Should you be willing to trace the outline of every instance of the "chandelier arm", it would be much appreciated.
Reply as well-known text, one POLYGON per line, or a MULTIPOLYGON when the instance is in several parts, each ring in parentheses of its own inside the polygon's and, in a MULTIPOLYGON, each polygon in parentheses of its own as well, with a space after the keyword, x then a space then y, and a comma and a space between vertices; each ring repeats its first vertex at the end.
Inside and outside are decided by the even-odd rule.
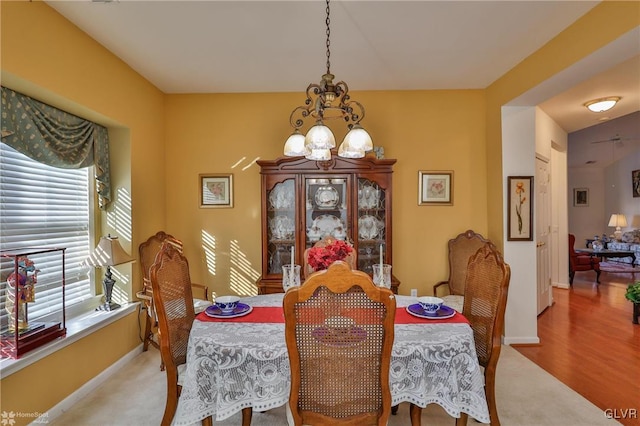
POLYGON ((309 116, 311 112, 309 107, 302 106, 298 106, 291 112, 289 121, 292 127, 298 129, 303 126, 305 118, 309 116))

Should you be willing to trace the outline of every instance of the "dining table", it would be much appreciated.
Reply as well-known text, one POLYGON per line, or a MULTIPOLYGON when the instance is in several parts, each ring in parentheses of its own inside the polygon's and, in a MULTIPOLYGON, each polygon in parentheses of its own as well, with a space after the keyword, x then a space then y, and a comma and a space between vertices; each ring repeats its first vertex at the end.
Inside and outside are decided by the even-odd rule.
MULTIPOLYGON (((283 293, 244 297, 239 301, 252 308, 248 315, 227 319, 212 318, 204 312, 200 313, 193 322, 188 343, 186 362, 180 375, 182 390, 172 425, 196 424, 211 416, 214 423, 226 419, 245 408, 251 407, 254 412, 262 412, 288 404, 290 388, 290 368, 285 336, 284 316, 282 311, 283 293)), ((458 312, 448 319, 428 319, 409 315, 407 307, 417 303, 417 297, 396 295, 396 311, 392 357, 390 365, 390 387, 393 407, 405 401, 424 408, 429 404, 436 403, 450 415, 456 418, 465 413, 483 423, 489 423, 489 414, 484 388, 484 376, 478 362, 472 329, 466 319, 458 312)))

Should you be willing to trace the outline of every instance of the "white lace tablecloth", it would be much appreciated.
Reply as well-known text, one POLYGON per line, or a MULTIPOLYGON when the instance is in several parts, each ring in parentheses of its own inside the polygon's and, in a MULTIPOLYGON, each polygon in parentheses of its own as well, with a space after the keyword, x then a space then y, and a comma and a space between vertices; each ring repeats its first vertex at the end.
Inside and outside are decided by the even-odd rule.
MULTIPOLYGON (((191 425, 211 415, 215 421, 223 420, 249 406, 259 413, 288 403, 290 384, 290 369, 284 334, 284 323, 210 322, 194 321, 187 352, 186 372, 182 378, 183 386, 173 425, 191 425)), ((483 423, 489 423, 489 415, 484 390, 484 377, 478 363, 470 325, 458 323, 396 324, 390 372, 390 382, 393 406, 406 401, 424 407, 431 403, 439 404, 453 417, 459 417, 462 411, 483 423)), ((246 298, 241 301, 255 307, 282 306, 283 293, 246 298)), ((397 295, 397 307, 405 307, 416 302, 415 298, 397 295)))

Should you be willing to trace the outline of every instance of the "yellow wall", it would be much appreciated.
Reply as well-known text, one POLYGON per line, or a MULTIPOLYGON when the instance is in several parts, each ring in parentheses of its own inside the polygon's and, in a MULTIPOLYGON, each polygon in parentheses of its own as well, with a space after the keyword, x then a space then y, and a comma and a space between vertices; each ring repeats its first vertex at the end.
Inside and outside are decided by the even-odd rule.
POLYGON ((501 173, 502 168, 501 155, 502 146, 501 131, 501 107, 507 103, 582 59, 640 25, 640 1, 604 1, 558 35, 538 51, 531 55, 487 88, 486 92, 487 102, 487 118, 488 198, 489 212, 488 237, 494 241, 502 242, 503 230, 503 213, 502 194, 504 179, 501 173))
MULTIPOLYGON (((162 127, 164 108, 163 94, 105 49, 42 2, 2 1, 0 5, 2 84, 8 87, 107 126, 112 137, 112 158, 114 193, 130 193, 133 200, 133 238, 121 239, 126 250, 135 254, 141 239, 165 226, 164 179, 164 131, 162 127), (131 167, 124 170, 114 160, 131 157, 131 167)), ((0 385, 2 394, 0 411, 45 412, 134 348, 139 344, 137 314, 132 314, 111 325, 20 371, 2 379, 0 385)), ((138 266, 133 264, 134 290, 139 286, 138 266)), ((102 214, 102 232, 113 231, 102 214)), ((123 197, 116 197, 115 204, 122 205, 123 197)), ((18 424, 24 424, 28 419, 19 419, 18 424)), ((109 215, 116 217, 112 208, 109 215)))
MULTIPOLYGON (((281 156, 284 142, 291 132, 288 120, 291 110, 305 100, 301 92, 284 94, 251 94, 167 95, 166 102, 167 171, 167 230, 184 240, 193 280, 207 285, 219 294, 234 292, 246 295, 256 291, 255 281, 261 270, 260 185, 259 167, 251 162, 257 158, 271 159, 281 156), (198 173, 234 173, 234 209, 199 209, 198 173), (209 268, 203 249, 211 238, 215 239, 215 268, 209 268)), ((444 91, 356 92, 352 96, 366 106, 366 117, 362 124, 370 133, 376 145, 384 146, 386 158, 397 158, 393 179, 393 271, 401 282, 400 292, 408 294, 410 288, 418 288, 420 293, 430 293, 432 284, 447 277, 446 242, 451 236, 470 228, 486 234, 486 216, 485 121, 483 92, 478 90, 444 91), (454 206, 418 206, 418 170, 454 170, 454 206)), ((346 127, 330 123, 340 141, 346 132, 346 127)))
MULTIPOLYGON (((220 294, 229 291, 250 292, 260 270, 259 175, 254 158, 272 159, 280 155, 283 144, 290 131, 287 119, 292 109, 303 101, 303 92, 286 94, 186 95, 165 95, 42 2, 0 2, 2 84, 110 127, 115 158, 132 157, 130 170, 118 170, 113 178, 118 189, 130 192, 132 200, 132 240, 123 242, 127 250, 137 256, 137 245, 161 228, 184 240, 194 281, 204 282, 220 294), (198 173, 234 173, 235 205, 233 209, 199 209, 198 204, 198 173), (215 242, 213 269, 206 267, 203 243, 215 242)), ((639 24, 638 2, 605 2, 486 90, 455 91, 357 92, 352 96, 364 104, 368 113, 363 123, 377 144, 384 147, 387 158, 396 158, 393 194, 394 272, 402 282, 401 294, 418 287, 420 293, 428 293, 433 283, 446 277, 446 240, 470 227, 502 243, 502 195, 500 117, 500 106, 639 24), (450 207, 417 206, 418 170, 454 170, 454 205, 450 207), (597 23, 598 31, 593 32, 586 24, 597 23)), ((43 413, 138 344, 137 317, 132 315, 2 380, 2 409, 43 413)), ((133 268, 134 290, 139 288, 138 266, 133 268)), ((336 137, 341 138, 345 131, 335 128, 336 137)), ((319 80, 320 75, 310 76, 309 81, 319 80)))

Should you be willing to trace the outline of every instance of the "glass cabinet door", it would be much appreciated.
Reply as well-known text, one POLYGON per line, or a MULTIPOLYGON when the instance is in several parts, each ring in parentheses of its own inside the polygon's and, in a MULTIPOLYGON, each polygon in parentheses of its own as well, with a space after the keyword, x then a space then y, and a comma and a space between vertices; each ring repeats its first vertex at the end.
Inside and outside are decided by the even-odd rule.
POLYGON ((267 229, 268 271, 269 274, 282 274, 282 264, 291 263, 291 259, 292 249, 295 245, 295 213, 296 209, 295 190, 295 179, 292 178, 276 184, 268 193, 267 198, 267 219, 268 231, 267 229))
MULTIPOLYGON (((358 178, 357 226, 358 232, 357 238, 358 242, 358 269, 367 273, 373 274, 372 265, 381 262, 381 251, 386 254, 386 212, 385 208, 386 204, 386 191, 379 186, 376 182, 365 178, 358 178)), ((387 263, 384 259, 382 263, 387 263)))
POLYGON ((342 240, 347 240, 350 233, 348 217, 348 181, 347 177, 317 178, 304 178, 306 203, 305 214, 306 242, 305 249, 311 246, 326 235, 342 240))

